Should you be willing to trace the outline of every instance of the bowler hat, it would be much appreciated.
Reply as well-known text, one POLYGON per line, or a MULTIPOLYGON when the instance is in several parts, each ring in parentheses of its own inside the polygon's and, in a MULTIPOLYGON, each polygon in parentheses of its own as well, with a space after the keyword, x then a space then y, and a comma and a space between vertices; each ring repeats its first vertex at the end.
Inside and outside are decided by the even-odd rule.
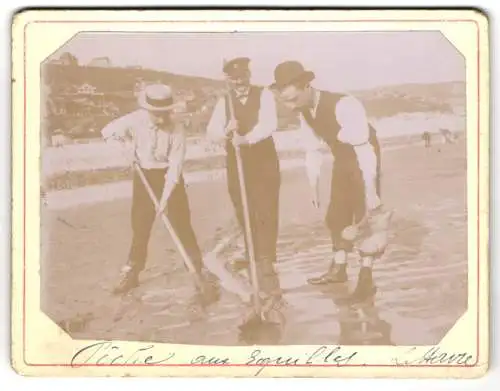
POLYGON ((270 87, 272 89, 282 89, 296 82, 300 81, 304 81, 308 82, 312 81, 315 77, 314 73, 310 71, 306 71, 301 63, 296 61, 287 61, 278 65, 275 69, 274 73, 275 81, 270 87))
POLYGON ((239 58, 235 58, 228 61, 224 60, 223 67, 223 72, 228 75, 230 76, 240 74, 243 72, 248 71, 249 67, 248 67, 250 60, 249 58, 245 57, 237 57, 239 58))

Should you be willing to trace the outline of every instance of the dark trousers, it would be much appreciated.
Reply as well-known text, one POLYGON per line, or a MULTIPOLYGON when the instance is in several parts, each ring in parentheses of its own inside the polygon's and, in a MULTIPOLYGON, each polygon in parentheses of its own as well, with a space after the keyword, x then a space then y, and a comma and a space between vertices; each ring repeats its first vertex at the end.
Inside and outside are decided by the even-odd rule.
MULTIPOLYGON (((280 170, 278 157, 272 137, 253 145, 240 147, 243 165, 251 229, 257 267, 257 277, 261 291, 268 293, 279 291, 279 280, 274 267, 278 235, 279 219, 280 170)), ((245 230, 243 209, 240 190, 235 152, 233 146, 228 143, 227 148, 227 165, 228 189, 239 224, 245 235, 246 252, 248 256, 248 243, 245 230)))
MULTIPOLYGON (((136 171, 134 169, 133 184, 133 194, 131 216, 132 231, 133 235, 129 256, 129 261, 134 269, 138 272, 144 269, 147 257, 149 240, 151 231, 156 215, 156 211, 147 191, 136 171)), ((183 177, 181 179, 173 191, 168 201, 167 208, 167 216, 171 224, 194 264, 195 268, 200 272, 202 265, 202 255, 196 239, 194 231, 191 224, 190 210, 183 177)), ((163 191, 166 169, 151 169, 143 171, 158 201, 160 199, 163 191)))
MULTIPOLYGON (((348 151, 337 153, 332 171, 330 201, 325 220, 331 236, 333 251, 343 250, 347 251, 351 251, 353 247, 353 243, 342 238, 342 231, 349 226, 360 222, 366 213, 365 198, 365 189, 362 174, 355 155, 353 151, 348 151)), ((377 170, 377 193, 380 198, 380 163, 378 163, 377 170)))

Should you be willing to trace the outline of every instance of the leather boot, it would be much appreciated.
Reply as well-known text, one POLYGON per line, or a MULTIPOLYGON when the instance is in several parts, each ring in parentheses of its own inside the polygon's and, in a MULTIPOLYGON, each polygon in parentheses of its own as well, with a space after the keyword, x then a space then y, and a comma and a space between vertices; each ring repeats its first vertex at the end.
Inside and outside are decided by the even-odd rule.
POLYGON ((132 266, 128 265, 123 268, 122 272, 122 276, 120 281, 118 285, 113 289, 113 294, 118 295, 127 293, 139 285, 139 275, 140 271, 132 266))
POLYGON ((199 272, 199 278, 200 284, 197 288, 197 294, 200 300, 203 305, 209 305, 214 303, 219 300, 220 296, 220 289, 217 278, 211 273, 206 270, 202 270, 204 271, 199 272))
POLYGON ((314 285, 321 285, 338 283, 342 283, 346 282, 348 278, 346 271, 347 267, 347 263, 337 265, 333 263, 329 270, 325 273, 317 277, 314 277, 307 280, 309 284, 314 285))

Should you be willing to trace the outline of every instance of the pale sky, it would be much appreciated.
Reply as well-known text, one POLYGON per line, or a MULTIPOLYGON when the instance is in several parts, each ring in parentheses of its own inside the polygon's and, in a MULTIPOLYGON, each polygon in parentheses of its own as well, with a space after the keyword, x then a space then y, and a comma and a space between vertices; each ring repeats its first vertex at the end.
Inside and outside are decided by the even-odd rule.
POLYGON ((465 64, 463 58, 442 34, 437 32, 324 32, 280 33, 195 33, 87 33, 78 35, 54 55, 58 56, 65 51, 73 52, 82 64, 88 63, 92 58, 106 56, 117 66, 139 65, 145 68, 161 70, 173 73, 222 79, 222 59, 243 56, 250 57, 253 81, 259 84, 270 84, 273 80, 273 72, 276 65, 285 60, 299 60, 307 68, 315 72, 317 85, 337 91, 363 89, 392 84, 409 83, 428 83, 452 81, 465 81, 465 64))

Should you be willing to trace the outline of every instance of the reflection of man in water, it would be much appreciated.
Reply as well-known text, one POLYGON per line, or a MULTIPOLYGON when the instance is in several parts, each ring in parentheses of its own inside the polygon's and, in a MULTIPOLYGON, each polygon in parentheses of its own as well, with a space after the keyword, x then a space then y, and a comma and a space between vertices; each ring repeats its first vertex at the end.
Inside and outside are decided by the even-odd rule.
POLYGON ((355 308, 340 306, 339 317, 340 330, 339 345, 394 345, 391 339, 392 325, 386 321, 380 318, 377 309, 372 305, 355 308))
POLYGON ((148 86, 139 96, 140 109, 113 121, 101 131, 105 140, 123 142, 132 141, 135 159, 143 171, 159 203, 159 208, 156 210, 138 174, 134 170, 131 219, 132 229, 132 239, 127 264, 124 269, 123 278, 115 289, 115 293, 125 293, 139 285, 139 274, 145 267, 150 234, 156 215, 166 212, 169 220, 194 264, 197 272, 202 280, 207 283, 202 265, 202 255, 191 224, 190 210, 182 172, 186 148, 186 136, 184 127, 172 119, 171 114, 175 107, 170 87, 161 84, 148 86))
MULTIPOLYGON (((319 208, 319 180, 322 157, 321 146, 326 144, 334 158, 331 183, 330 201, 326 218, 326 222, 331 234, 333 257, 329 270, 325 274, 308 280, 312 284, 342 283, 347 281, 346 265, 348 253, 354 250, 354 241, 366 227, 371 228, 380 216, 384 216, 380 195, 380 155, 379 146, 375 130, 369 123, 363 105, 353 97, 315 89, 309 84, 315 77, 314 72, 306 71, 299 62, 289 61, 278 65, 275 71, 275 82, 271 87, 278 91, 280 98, 285 105, 300 112, 304 125, 302 126, 304 137, 303 144, 306 151, 306 164, 312 192, 312 204, 319 208), (350 226, 357 223, 357 227, 350 226)), ((385 247, 384 236, 380 236, 378 240, 372 240, 372 244, 363 250, 361 266, 356 289, 347 300, 353 302, 363 301, 373 296, 376 290, 372 280, 372 262, 385 247)))
MULTIPOLYGON (((225 146, 228 191, 241 229, 245 233, 244 214, 241 197, 235 150, 235 145, 239 145, 242 162, 247 195, 249 214, 257 266, 257 276, 260 289, 274 300, 278 301, 281 294, 278 277, 275 269, 278 228, 280 177, 279 161, 272 134, 277 129, 277 119, 274 97, 269 90, 251 85, 250 81, 249 58, 236 58, 225 63, 223 69, 230 92, 218 101, 207 128, 208 137, 215 142, 222 142, 225 146)), ((247 239, 245 234, 246 259, 248 259, 249 252, 247 239)), ((248 267, 248 261, 238 262, 240 266, 248 267)))

